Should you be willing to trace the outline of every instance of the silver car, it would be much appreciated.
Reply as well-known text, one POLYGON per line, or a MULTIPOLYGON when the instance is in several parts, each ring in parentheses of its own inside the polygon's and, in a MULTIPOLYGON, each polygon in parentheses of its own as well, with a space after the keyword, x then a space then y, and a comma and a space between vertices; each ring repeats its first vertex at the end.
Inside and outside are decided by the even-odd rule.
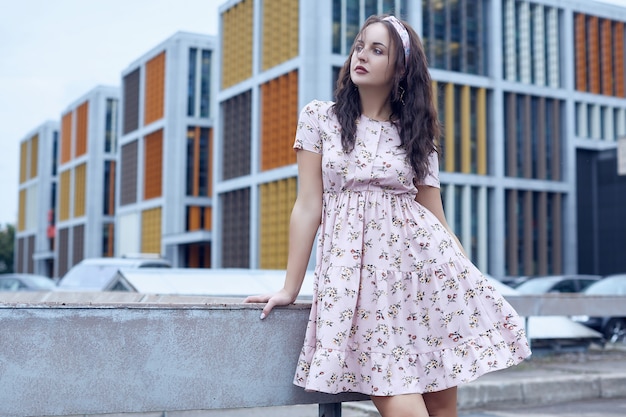
POLYGON ((0 291, 54 291, 56 287, 55 281, 45 276, 32 274, 20 273, 11 273, 9 274, 4 274, 0 275, 0 291))
MULTIPOLYGON (((605 317, 575 316, 572 319, 602 333, 605 340, 609 342, 626 341, 626 317, 617 317, 613 316, 605 317)), ((608 276, 584 289, 583 294, 598 295, 626 295, 626 274, 608 276)))

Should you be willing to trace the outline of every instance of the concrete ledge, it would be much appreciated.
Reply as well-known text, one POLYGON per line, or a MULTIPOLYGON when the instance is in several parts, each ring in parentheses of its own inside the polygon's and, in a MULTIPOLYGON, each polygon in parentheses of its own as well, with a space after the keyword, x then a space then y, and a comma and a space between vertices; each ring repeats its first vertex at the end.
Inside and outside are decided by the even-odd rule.
MULTIPOLYGON (((206 297, 148 295, 133 293, 97 293, 84 294, 66 293, 18 293, 0 298, 0 416, 5 417, 115 414, 151 416, 163 413, 213 409, 361 401, 369 399, 361 394, 329 395, 307 392, 291 384, 311 305, 306 302, 278 309, 264 321, 259 320, 260 306, 240 304, 241 300, 229 300, 206 297)), ((601 374, 556 372, 541 378, 507 374, 493 380, 483 378, 459 388, 459 406, 464 409, 475 408, 500 402, 551 403, 586 398, 610 398, 626 396, 626 373, 601 374)), ((623 296, 596 297, 583 302, 579 297, 511 297, 509 301, 524 315, 553 314, 563 300, 566 309, 577 307, 576 314, 603 313, 610 310, 617 315, 626 310, 623 296)))
POLYGON ((460 386, 458 390, 458 407, 464 409, 468 409, 482 407, 488 404, 507 403, 520 403, 524 397, 523 388, 522 384, 518 383, 512 383, 504 384, 500 382, 484 382, 482 383, 472 383, 460 386))
POLYGON ((479 380, 459 387, 458 396, 458 404, 460 409, 471 409, 497 405, 534 404, 552 404, 589 399, 606 398, 621 398, 626 397, 626 373, 622 374, 608 375, 581 374, 563 375, 545 374, 535 377, 530 377, 519 379, 511 376, 510 380, 488 381, 479 380))
POLYGON ((622 374, 608 375, 600 379, 600 392, 602 398, 617 398, 626 397, 626 373, 622 374))
POLYGON ((0 340, 0 416, 5 417, 133 413, 305 404, 317 403, 321 404, 368 399, 361 394, 329 395, 307 392, 291 384, 308 317, 309 307, 305 305, 279 309, 263 321, 259 320, 260 309, 253 305, 158 305, 131 303, 117 306, 105 305, 0 305, 0 320, 3 336, 0 340))
POLYGON ((523 403, 538 404, 551 404, 583 399, 600 398, 600 380, 598 376, 588 375, 573 375, 571 376, 554 376, 550 378, 538 378, 534 380, 522 382, 523 398, 523 403))

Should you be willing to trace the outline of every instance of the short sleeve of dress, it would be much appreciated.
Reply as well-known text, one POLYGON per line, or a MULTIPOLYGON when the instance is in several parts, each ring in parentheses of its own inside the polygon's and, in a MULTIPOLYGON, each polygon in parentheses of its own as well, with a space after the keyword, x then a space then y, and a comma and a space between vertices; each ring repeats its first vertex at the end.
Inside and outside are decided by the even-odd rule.
POLYGON ((300 149, 322 154, 322 141, 320 133, 320 117, 319 117, 321 102, 314 100, 308 104, 301 110, 296 130, 295 140, 293 148, 297 150, 300 149))
POLYGON ((439 171, 439 162, 438 157, 439 154, 434 150, 429 157, 429 172, 425 178, 421 182, 419 185, 426 185, 431 186, 436 188, 440 188, 439 171))

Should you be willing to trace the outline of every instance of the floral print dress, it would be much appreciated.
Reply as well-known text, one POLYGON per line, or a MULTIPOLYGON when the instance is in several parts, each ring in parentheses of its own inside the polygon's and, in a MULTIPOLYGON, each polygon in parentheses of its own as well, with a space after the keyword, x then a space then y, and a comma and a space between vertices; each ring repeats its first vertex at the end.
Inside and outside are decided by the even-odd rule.
MULTIPOLYGON (((362 115, 358 121, 354 151, 347 154, 342 151, 339 125, 328 102, 312 101, 301 111, 294 148, 322 154, 323 200, 322 221, 318 236, 313 302, 303 347, 298 362, 294 383, 308 390, 335 393, 350 391, 382 396, 439 391, 474 379, 485 373, 517 364, 530 354, 522 322, 513 309, 463 254, 451 236, 434 215, 415 201, 417 190, 413 183, 413 175, 394 124, 372 120, 362 115)), ((437 157, 434 153, 430 160, 430 173, 422 184, 439 187, 437 157)))

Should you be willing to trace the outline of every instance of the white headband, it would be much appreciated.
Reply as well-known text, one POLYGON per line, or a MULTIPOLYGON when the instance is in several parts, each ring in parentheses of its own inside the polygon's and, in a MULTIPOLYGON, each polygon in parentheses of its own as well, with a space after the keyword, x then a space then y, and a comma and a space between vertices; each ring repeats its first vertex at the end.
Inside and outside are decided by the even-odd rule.
POLYGON ((410 40, 408 32, 403 24, 394 16, 388 16, 382 20, 388 21, 392 24, 401 39, 405 55, 405 61, 408 57, 410 52, 410 40))

